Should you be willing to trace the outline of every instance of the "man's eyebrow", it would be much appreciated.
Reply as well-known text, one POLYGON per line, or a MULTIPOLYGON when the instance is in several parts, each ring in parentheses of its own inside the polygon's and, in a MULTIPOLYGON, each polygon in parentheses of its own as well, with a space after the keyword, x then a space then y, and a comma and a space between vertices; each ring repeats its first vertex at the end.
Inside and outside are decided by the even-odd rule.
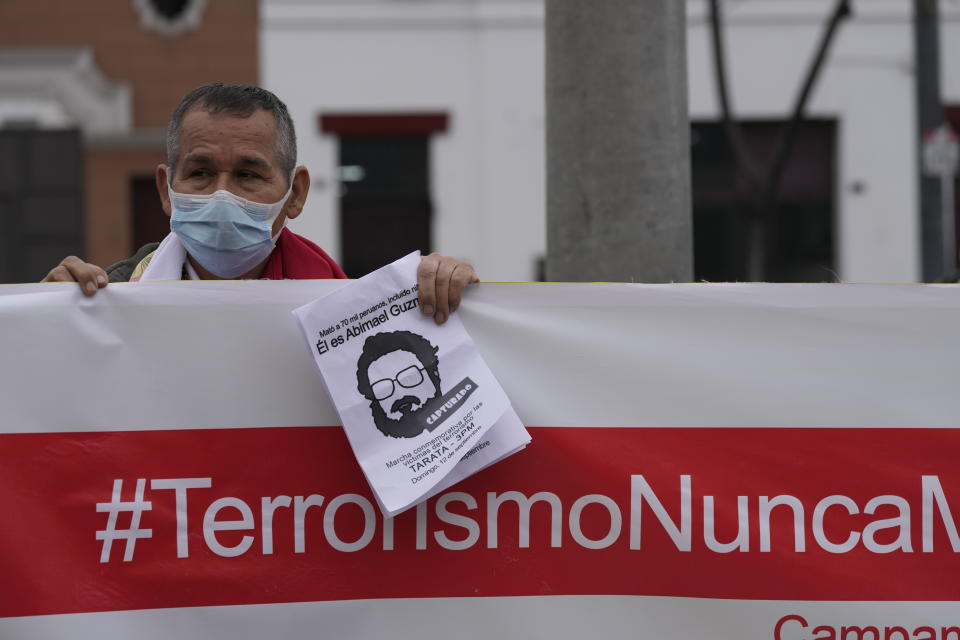
POLYGON ((239 159, 239 163, 242 165, 251 166, 259 168, 266 169, 270 167, 270 165, 266 160, 261 157, 255 156, 241 156, 239 159))
POLYGON ((205 164, 210 164, 212 160, 211 156, 204 154, 188 154, 184 159, 184 163, 205 164))
MULTIPOLYGON (((260 156, 247 155, 238 158, 238 163, 243 166, 254 167, 264 169, 270 168, 269 162, 260 156)), ((211 155, 200 153, 194 153, 186 155, 184 159, 184 164, 213 164, 214 161, 211 155)))

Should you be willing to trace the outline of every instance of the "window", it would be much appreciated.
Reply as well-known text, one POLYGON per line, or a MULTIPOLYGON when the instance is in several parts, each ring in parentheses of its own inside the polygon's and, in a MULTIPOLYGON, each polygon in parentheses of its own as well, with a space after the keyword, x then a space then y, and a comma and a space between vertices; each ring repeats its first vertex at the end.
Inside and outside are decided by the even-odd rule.
POLYGON ((35 129, 0 129, 0 282, 35 282, 41 279, 67 255, 83 255, 83 162, 80 132, 76 129, 47 130, 35 129))
POLYGON ((430 169, 429 147, 430 135, 447 130, 448 117, 441 113, 395 114, 325 115, 321 117, 321 131, 339 135, 339 162, 338 171, 341 232, 341 265, 349 277, 359 277, 417 249, 426 254, 431 251, 431 234, 432 206, 429 181, 430 169))
MULTIPOLYGON (((835 254, 834 209, 836 124, 831 120, 811 120, 803 122, 781 180, 775 215, 770 217, 764 228, 765 265, 764 280, 780 282, 812 282, 835 281, 835 254)), ((755 210, 749 188, 739 173, 722 124, 718 122, 695 122, 691 129, 691 153, 693 196, 695 279, 713 281, 746 281, 749 249, 750 218, 755 210)), ((775 149, 778 135, 785 123, 774 121, 755 121, 741 124, 745 141, 762 169, 766 169, 775 149)))

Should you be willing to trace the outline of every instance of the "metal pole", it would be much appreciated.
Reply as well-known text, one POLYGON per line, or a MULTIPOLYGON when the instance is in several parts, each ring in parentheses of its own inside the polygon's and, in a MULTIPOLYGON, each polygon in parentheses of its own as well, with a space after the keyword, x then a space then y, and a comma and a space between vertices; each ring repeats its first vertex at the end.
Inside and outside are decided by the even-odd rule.
POLYGON ((943 122, 939 81, 939 44, 937 0, 914 0, 914 37, 916 80, 918 174, 920 221, 922 279, 926 282, 937 280, 943 274, 944 256, 944 233, 940 185, 936 176, 926 176, 922 166, 922 142, 925 134, 937 128, 943 122))
POLYGON ((547 278, 554 281, 689 281, 692 277, 692 235, 686 67, 686 2, 639 2, 635 0, 546 0, 547 232, 547 278))

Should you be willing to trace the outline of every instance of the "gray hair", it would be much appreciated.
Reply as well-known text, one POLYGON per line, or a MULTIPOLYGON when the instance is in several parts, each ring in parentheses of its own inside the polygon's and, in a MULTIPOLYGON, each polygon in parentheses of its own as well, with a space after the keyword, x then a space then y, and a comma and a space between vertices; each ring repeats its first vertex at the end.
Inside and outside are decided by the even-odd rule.
POLYGON ((173 174, 180 152, 179 144, 183 117, 194 105, 212 114, 226 113, 234 116, 246 118, 250 116, 258 109, 262 109, 272 114, 276 122, 276 148, 277 160, 288 181, 291 180, 296 165, 297 153, 294 125, 285 104, 271 92, 258 87, 243 85, 231 85, 220 83, 212 83, 195 88, 183 97, 172 113, 166 139, 167 162, 173 174))

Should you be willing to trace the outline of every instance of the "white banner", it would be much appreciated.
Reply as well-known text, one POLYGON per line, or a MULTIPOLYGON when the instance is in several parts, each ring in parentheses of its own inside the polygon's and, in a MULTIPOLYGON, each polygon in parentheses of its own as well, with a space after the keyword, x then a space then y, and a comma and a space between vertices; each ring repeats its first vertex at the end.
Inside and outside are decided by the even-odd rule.
POLYGON ((960 471, 960 399, 955 378, 960 299, 955 285, 479 285, 469 292, 458 314, 534 439, 528 448, 392 519, 382 518, 314 369, 291 310, 343 285, 334 281, 115 283, 88 300, 71 285, 0 286, 0 514, 0 638, 297 638, 304 637, 487 638, 491 637, 602 638, 960 639, 960 471))

